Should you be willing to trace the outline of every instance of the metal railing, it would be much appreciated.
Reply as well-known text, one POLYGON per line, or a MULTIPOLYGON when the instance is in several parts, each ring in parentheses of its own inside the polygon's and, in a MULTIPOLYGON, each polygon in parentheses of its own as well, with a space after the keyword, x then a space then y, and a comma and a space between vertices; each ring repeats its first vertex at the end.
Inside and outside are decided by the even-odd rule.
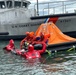
POLYGON ((39 3, 38 6, 39 10, 37 10, 37 4, 34 5, 34 9, 37 11, 38 11, 39 16, 45 15, 56 14, 70 13, 75 13, 76 11, 76 1, 72 0, 74 1, 57 1, 53 2, 39 3))

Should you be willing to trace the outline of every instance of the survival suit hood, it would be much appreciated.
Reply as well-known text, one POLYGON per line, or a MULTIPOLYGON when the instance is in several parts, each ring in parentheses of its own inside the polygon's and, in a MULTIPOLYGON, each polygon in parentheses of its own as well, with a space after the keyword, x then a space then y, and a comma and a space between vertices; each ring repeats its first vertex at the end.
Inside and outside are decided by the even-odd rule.
POLYGON ((33 50, 34 52, 34 46, 30 44, 28 47, 28 51, 32 52, 33 50))
POLYGON ((9 44, 12 48, 14 45, 14 41, 12 39, 9 41, 9 44))

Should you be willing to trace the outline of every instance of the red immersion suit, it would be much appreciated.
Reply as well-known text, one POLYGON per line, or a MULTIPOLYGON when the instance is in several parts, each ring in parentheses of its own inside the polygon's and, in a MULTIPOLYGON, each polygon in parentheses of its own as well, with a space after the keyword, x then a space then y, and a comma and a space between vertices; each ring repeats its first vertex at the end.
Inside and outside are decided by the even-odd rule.
POLYGON ((34 32, 26 32, 26 37, 22 40, 20 44, 20 47, 22 50, 22 46, 24 45, 24 41, 25 42, 31 43, 35 36, 34 37, 34 32))
POLYGON ((46 49, 46 44, 43 42, 41 42, 42 46, 43 46, 42 50, 34 50, 34 47, 31 43, 28 47, 28 52, 26 52, 22 55, 27 59, 34 58, 40 58, 42 53, 44 53, 46 49))
POLYGON ((13 50, 15 48, 14 43, 14 41, 12 39, 8 42, 10 43, 5 47, 3 48, 9 51, 13 50))
POLYGON ((40 40, 38 41, 48 43, 48 40, 50 36, 50 34, 46 34, 40 33, 40 40))

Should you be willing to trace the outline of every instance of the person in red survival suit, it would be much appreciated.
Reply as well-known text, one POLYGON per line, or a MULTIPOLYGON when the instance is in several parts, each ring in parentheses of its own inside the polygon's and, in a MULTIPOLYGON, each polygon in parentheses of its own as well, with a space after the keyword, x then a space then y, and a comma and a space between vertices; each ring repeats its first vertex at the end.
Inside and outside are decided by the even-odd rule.
POLYGON ((35 37, 34 32, 26 32, 26 37, 21 41, 20 45, 20 49, 22 49, 26 46, 24 46, 25 44, 26 42, 28 46, 29 43, 33 43, 31 42, 36 41, 36 35, 35 37))
POLYGON ((50 36, 50 34, 43 34, 41 31, 40 36, 40 40, 38 41, 42 42, 42 41, 46 43, 47 45, 48 41, 48 40, 50 36))
POLYGON ((28 49, 28 51, 21 55, 27 59, 40 58, 42 53, 44 53, 46 49, 46 44, 44 42, 40 42, 42 45, 42 49, 40 50, 34 50, 34 46, 31 44, 29 44, 28 49))
POLYGON ((5 49, 9 51, 13 50, 14 48, 15 50, 14 42, 12 38, 9 42, 9 43, 6 47, 2 48, 5 49))
POLYGON ((31 36, 30 38, 30 32, 26 32, 25 35, 26 33, 26 37, 21 41, 20 45, 20 49, 23 49, 24 44, 26 43, 24 42, 28 42, 29 44, 30 40, 31 36))

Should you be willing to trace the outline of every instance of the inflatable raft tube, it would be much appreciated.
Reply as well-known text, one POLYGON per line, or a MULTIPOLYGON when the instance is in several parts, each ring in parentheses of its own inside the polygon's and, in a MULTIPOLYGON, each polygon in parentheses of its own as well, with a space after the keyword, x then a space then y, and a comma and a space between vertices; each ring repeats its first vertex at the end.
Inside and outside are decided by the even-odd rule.
POLYGON ((51 51, 55 51, 53 52, 58 51, 64 51, 69 49, 72 48, 76 49, 76 41, 72 41, 74 42, 69 42, 57 44, 48 45, 47 48, 47 50, 51 51))
MULTIPOLYGON (((71 41, 73 42, 69 42, 56 44, 47 45, 47 50, 52 51, 64 51, 73 47, 76 48, 76 41, 71 41)), ((35 50, 41 49, 42 47, 42 45, 40 44, 36 44, 38 45, 34 45, 35 50)))

